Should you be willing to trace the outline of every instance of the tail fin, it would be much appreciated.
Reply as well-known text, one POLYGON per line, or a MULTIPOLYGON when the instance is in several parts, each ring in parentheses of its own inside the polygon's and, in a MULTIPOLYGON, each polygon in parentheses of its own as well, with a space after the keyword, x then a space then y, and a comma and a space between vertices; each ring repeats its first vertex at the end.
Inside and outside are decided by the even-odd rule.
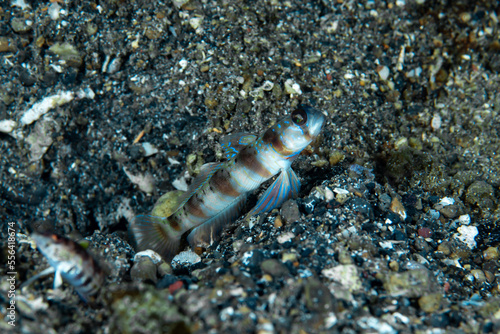
POLYGON ((138 215, 130 225, 130 230, 132 233, 136 242, 138 250, 143 250, 150 249, 161 255, 165 260, 170 261, 179 251, 181 233, 171 233, 166 226, 168 223, 167 218, 145 215, 138 215))

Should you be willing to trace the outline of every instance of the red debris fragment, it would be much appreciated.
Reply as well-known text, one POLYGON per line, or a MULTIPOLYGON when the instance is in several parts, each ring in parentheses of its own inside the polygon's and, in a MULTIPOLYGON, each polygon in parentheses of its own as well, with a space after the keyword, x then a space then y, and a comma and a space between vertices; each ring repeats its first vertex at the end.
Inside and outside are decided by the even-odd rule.
POLYGON ((418 235, 425 238, 428 238, 432 236, 432 231, 431 229, 426 227, 423 227, 418 230, 418 235))
POLYGON ((168 287, 170 294, 172 294, 176 291, 182 288, 183 286, 183 282, 179 280, 172 284, 168 287))

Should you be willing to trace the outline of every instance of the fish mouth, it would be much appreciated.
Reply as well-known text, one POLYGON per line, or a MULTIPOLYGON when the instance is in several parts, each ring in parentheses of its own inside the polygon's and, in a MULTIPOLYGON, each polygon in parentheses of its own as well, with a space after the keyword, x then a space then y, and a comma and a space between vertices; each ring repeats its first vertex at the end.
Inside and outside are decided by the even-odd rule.
POLYGON ((312 137, 314 137, 318 136, 321 131, 323 125, 325 121, 325 117, 322 112, 310 106, 306 105, 301 105, 300 107, 307 113, 308 121, 307 120, 309 133, 312 137))

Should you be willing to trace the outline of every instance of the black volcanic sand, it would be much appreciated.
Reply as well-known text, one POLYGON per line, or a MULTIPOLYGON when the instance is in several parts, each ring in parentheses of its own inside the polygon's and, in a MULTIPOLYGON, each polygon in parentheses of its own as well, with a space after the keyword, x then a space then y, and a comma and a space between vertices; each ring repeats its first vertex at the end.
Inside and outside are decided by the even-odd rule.
POLYGON ((0 5, 0 216, 2 223, 1 263, 8 263, 8 222, 16 222, 17 237, 15 270, 17 274, 16 327, 8 325, 8 267, 0 268, 1 331, 25 333, 393 333, 496 333, 500 331, 500 173, 500 92, 499 3, 492 1, 431 1, 427 0, 369 1, 169 1, 29 1, 15 0, 0 5), (149 213, 159 196, 189 182, 203 163, 221 160, 220 139, 233 132, 260 133, 300 103, 310 104, 328 116, 321 135, 293 164, 302 184, 300 196, 267 215, 245 220, 244 215, 225 230, 219 241, 208 248, 185 254, 190 263, 156 263, 147 256, 134 260, 135 251, 126 227, 135 214, 149 213), (53 278, 47 276, 20 290, 19 285, 48 266, 46 259, 34 248, 29 233, 47 229, 76 240, 87 238, 90 251, 98 257, 109 274, 93 305, 83 303, 69 284, 52 291, 53 278), (25 113, 35 110, 46 112, 23 125, 25 113))

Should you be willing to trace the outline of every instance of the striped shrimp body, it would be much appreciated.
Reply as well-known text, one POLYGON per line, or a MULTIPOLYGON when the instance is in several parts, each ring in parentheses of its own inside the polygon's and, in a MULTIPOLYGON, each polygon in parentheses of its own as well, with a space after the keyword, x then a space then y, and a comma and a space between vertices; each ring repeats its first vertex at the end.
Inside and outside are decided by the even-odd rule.
POLYGON ((104 281, 104 274, 97 262, 81 245, 69 239, 55 234, 43 233, 33 233, 32 236, 36 243, 37 247, 48 261, 51 267, 34 276, 21 285, 26 286, 40 277, 51 273, 55 273, 54 280, 54 289, 59 288, 62 284, 62 279, 72 285, 83 301, 88 302, 95 296, 104 281))
POLYGON ((183 234, 190 231, 187 239, 191 246, 216 239, 225 225, 236 219, 240 213, 248 196, 263 183, 279 173, 278 177, 262 196, 247 216, 270 211, 279 206, 290 197, 297 197, 301 183, 290 166, 294 160, 320 133, 324 120, 323 114, 312 107, 302 105, 258 137, 250 134, 237 134, 228 136, 221 143, 229 160, 224 163, 210 163, 203 166, 200 173, 188 190, 178 201, 177 207, 171 215, 164 217, 145 215, 139 216, 132 222, 130 227, 139 249, 152 249, 167 259, 171 259, 179 250, 180 241, 183 234))

